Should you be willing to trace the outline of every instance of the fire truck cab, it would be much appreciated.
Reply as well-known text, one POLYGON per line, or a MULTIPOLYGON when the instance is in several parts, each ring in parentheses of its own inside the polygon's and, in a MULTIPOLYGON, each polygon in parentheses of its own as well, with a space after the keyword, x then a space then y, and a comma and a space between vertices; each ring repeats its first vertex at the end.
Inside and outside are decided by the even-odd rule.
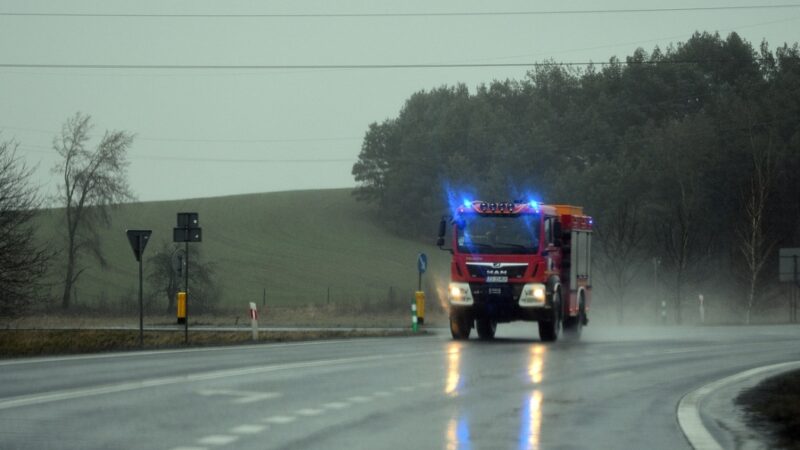
POLYGON ((444 217, 440 223, 437 246, 452 253, 448 298, 450 327, 453 339, 460 340, 468 339, 473 327, 481 339, 494 339, 497 324, 515 321, 536 321, 541 341, 556 341, 563 333, 576 337, 580 335, 583 326, 587 324, 591 300, 591 250, 592 218, 583 214, 582 207, 567 205, 541 205, 534 201, 492 202, 465 200, 455 211, 452 217, 444 217), (448 222, 452 225, 450 248, 444 248, 448 222))

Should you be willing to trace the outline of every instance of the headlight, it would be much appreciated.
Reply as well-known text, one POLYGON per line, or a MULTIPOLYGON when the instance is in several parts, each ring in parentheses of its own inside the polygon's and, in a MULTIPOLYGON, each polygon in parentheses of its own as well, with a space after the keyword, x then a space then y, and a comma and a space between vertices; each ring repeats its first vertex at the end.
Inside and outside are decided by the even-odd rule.
POLYGON ((468 283, 450 283, 448 291, 448 299, 451 304, 462 305, 473 305, 473 299, 470 288, 468 283))
POLYGON ((545 285, 538 283, 530 283, 524 285, 519 300, 519 305, 522 307, 539 307, 545 305, 546 294, 545 285))

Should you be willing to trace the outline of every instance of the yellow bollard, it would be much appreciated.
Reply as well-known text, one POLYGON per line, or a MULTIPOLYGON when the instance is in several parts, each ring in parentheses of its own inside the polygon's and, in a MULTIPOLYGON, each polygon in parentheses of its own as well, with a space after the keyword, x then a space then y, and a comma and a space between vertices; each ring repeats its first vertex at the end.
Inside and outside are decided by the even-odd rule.
POLYGON ((177 324, 184 324, 186 321, 186 292, 177 292, 177 324))
POLYGON ((418 322, 420 325, 424 324, 425 308, 425 293, 422 291, 416 291, 415 294, 416 307, 418 322))

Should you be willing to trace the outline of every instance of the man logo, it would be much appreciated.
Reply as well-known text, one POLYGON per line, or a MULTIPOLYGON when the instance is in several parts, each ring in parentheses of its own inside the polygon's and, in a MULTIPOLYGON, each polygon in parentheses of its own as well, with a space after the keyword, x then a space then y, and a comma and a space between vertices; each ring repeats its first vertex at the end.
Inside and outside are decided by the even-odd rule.
POLYGON ((496 263, 493 263, 493 267, 496 268, 501 268, 503 267, 503 263, 498 262, 494 262, 496 263))

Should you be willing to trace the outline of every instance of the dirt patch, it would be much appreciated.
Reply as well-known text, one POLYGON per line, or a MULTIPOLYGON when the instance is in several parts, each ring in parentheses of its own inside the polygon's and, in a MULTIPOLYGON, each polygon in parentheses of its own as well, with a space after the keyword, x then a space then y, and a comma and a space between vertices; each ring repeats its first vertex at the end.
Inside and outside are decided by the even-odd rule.
POLYGON ((800 370, 779 375, 765 380, 758 385, 740 394, 736 402, 746 410, 748 415, 748 421, 751 425, 763 430, 773 437, 774 441, 772 445, 777 448, 800 450, 800 370))
MULTIPOLYGON (((135 330, 0 330, 0 358, 49 355, 88 353, 148 349, 161 349, 229 345, 253 343, 250 331, 236 331, 227 332, 214 331, 189 331, 189 344, 185 343, 184 331, 145 331, 143 347, 139 345, 139 332, 135 330)), ((420 335, 409 330, 365 330, 341 329, 343 330, 260 331, 258 342, 265 343, 315 340, 339 338, 405 336, 420 335)))

